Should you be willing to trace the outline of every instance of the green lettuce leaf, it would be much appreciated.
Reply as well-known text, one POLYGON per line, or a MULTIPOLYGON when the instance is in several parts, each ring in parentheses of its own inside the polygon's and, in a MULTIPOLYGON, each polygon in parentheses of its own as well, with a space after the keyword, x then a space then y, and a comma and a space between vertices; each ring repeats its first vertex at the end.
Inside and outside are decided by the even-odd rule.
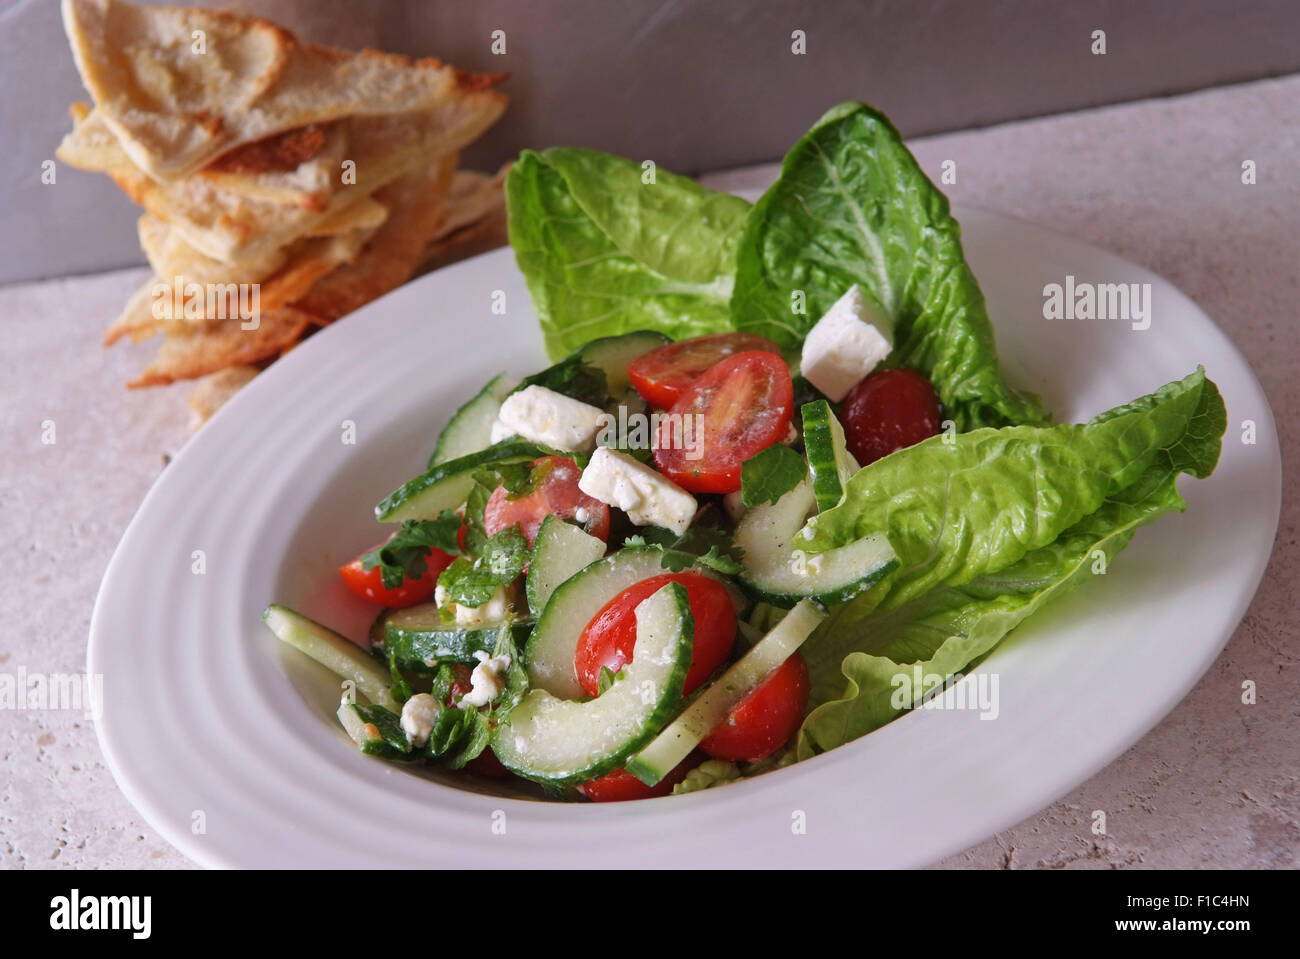
POLYGON ((806 551, 819 552, 883 531, 900 558, 900 568, 873 591, 883 609, 897 607, 939 587, 960 585, 1011 566, 1031 551, 1045 547, 1156 466, 1171 475, 1184 472, 1207 477, 1217 461, 1226 414, 1216 387, 1201 370, 1083 425, 982 429, 954 436, 937 436, 874 462, 849 479, 843 503, 811 519, 803 532, 806 551))
POLYGON ((506 180, 509 237, 538 314, 549 356, 556 360, 595 338, 644 329, 655 329, 675 339, 730 329, 729 305, 736 243, 749 204, 743 199, 709 190, 686 178, 657 169, 654 183, 643 183, 643 166, 631 160, 581 148, 555 148, 543 152, 523 151, 506 180))
POLYGON ((951 217, 947 199, 924 174, 886 117, 862 103, 845 103, 830 110, 784 158, 780 177, 749 212, 739 245, 731 310, 735 328, 764 334, 791 351, 798 348, 808 330, 854 282, 893 319, 894 348, 885 365, 909 367, 929 378, 959 430, 1048 421, 1035 398, 1013 392, 1001 378, 984 297, 963 256, 958 223, 951 217))
MULTIPOLYGON (((1051 600, 1104 571, 1140 527, 1168 513, 1186 509, 1175 483, 1183 471, 1201 478, 1209 475, 1217 461, 1226 415, 1216 387, 1199 372, 1156 393, 1096 417, 1085 429, 1123 423, 1128 436, 1112 437, 1118 447, 1134 441, 1143 470, 1123 486, 1113 486, 1096 509, 1079 518, 1047 544, 1031 548, 1010 564, 999 566, 996 560, 975 564, 980 571, 974 576, 953 575, 951 581, 920 595, 896 586, 873 590, 837 610, 802 649, 811 671, 813 708, 797 736, 800 760, 865 734, 890 721, 909 705, 897 677, 919 666, 923 674, 947 678, 987 655, 1010 631, 1051 600), (1149 434, 1142 418, 1168 417, 1172 398, 1187 395, 1197 399, 1179 438, 1150 455, 1144 451, 1149 434)), ((1034 487, 1040 503, 1058 501, 1050 486, 1034 487)), ((981 492, 996 498, 1002 494, 995 481, 981 492)), ((1008 555, 993 549, 989 556, 1008 555)))

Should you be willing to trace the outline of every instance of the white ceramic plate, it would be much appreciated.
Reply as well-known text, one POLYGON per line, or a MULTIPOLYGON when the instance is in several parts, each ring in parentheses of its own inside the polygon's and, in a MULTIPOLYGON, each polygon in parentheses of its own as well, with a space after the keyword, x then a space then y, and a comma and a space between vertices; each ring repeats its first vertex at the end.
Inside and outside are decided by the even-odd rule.
POLYGON ((234 866, 517 867, 528 866, 918 866, 960 850, 1038 811, 1110 762, 1160 720, 1210 666, 1242 617, 1262 576, 1277 529, 1281 487, 1278 442, 1267 401, 1245 361, 1206 315, 1168 282, 1122 259, 1022 222, 960 209, 967 250, 995 318, 1003 366, 1013 383, 1039 392, 1060 421, 1080 421, 1205 365, 1226 399, 1230 422, 1219 467, 1209 482, 1181 481, 1190 510, 1144 529, 1110 569, 1024 625, 979 668, 999 674, 1000 716, 983 722, 975 711, 920 711, 812 761, 726 788, 647 802, 603 805, 547 803, 470 791, 461 778, 418 775, 357 753, 333 719, 339 686, 324 670, 276 644, 258 618, 272 599, 361 636, 373 613, 341 587, 333 568, 382 537, 370 507, 420 468, 448 414, 499 369, 523 375, 545 365, 528 293, 507 249, 423 277, 306 342, 243 390, 173 461, 147 496, 107 570, 93 615, 88 669, 104 676, 104 713, 97 732, 108 763, 125 794, 166 839, 201 864, 234 866), (1154 307, 1151 329, 1134 332, 1126 321, 1045 321, 1042 288, 1068 274, 1080 281, 1151 283, 1154 307), (1256 422, 1256 444, 1241 443, 1241 422, 1256 422), (505 316, 491 309, 500 290, 505 293, 505 316))

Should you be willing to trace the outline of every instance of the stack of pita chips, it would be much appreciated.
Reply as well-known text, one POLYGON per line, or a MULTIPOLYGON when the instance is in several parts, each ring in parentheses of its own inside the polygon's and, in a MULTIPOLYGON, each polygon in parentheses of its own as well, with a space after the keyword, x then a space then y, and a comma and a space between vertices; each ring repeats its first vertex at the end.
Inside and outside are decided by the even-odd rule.
POLYGON ((507 99, 491 88, 500 77, 463 74, 435 59, 417 60, 372 51, 350 52, 310 45, 267 21, 200 9, 139 7, 113 0, 63 0, 64 21, 78 67, 95 106, 73 105, 74 128, 57 150, 59 160, 82 169, 107 173, 145 212, 139 222, 140 241, 155 276, 133 296, 106 333, 105 344, 162 335, 162 345, 152 363, 128 386, 141 387, 202 378, 190 402, 201 422, 263 367, 309 334, 405 282, 421 268, 432 268, 504 243, 503 177, 457 170, 458 153, 498 120, 507 99))

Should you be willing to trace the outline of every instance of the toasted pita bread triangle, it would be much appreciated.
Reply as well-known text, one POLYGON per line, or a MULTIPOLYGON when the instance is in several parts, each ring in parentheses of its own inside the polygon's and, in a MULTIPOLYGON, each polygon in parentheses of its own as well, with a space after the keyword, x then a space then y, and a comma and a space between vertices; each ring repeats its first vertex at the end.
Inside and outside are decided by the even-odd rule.
POLYGON ((240 365, 221 370, 203 377, 187 399, 188 404, 193 414, 191 428, 196 429, 205 423, 241 389, 253 379, 259 371, 255 365, 240 365))
POLYGON ((457 161, 455 154, 443 158, 425 169, 407 175, 393 182, 375 194, 374 199, 389 207, 389 216, 354 262, 337 268, 317 282, 295 305, 327 322, 336 319, 396 288, 412 276, 430 239, 436 232, 457 161))
POLYGON ((198 378, 233 366, 252 364, 276 355, 299 339, 314 320, 310 315, 289 306, 278 310, 262 311, 257 329, 246 331, 238 320, 224 320, 168 331, 165 341, 154 360, 128 387, 135 388, 169 384, 178 380, 198 378))
MULTIPOLYGON (((471 104, 486 114, 499 113, 505 97, 489 89, 493 78, 468 77, 434 59, 418 60, 373 51, 351 52, 300 43, 291 33, 267 21, 197 8, 135 6, 115 0, 63 0, 63 20, 83 82, 128 155, 151 179, 174 182, 199 170, 228 150, 295 128, 351 116, 427 111, 455 113, 471 104)), ((443 151, 458 149, 465 143, 447 143, 443 151)))
MULTIPOLYGON (((340 265, 353 261, 376 229, 368 228, 334 236, 299 241, 287 254, 284 266, 264 281, 242 281, 229 278, 198 279, 192 275, 165 273, 155 276, 132 296, 122 314, 106 331, 103 345, 110 346, 125 336, 137 341, 165 330, 202 325, 223 317, 207 315, 206 306, 201 315, 186 316, 184 297, 177 303, 174 290, 186 291, 194 283, 200 289, 228 286, 232 289, 242 283, 256 284, 258 293, 257 306, 261 311, 273 311, 289 304, 305 294, 316 281, 340 265)), ((223 307, 230 301, 222 300, 223 307)))

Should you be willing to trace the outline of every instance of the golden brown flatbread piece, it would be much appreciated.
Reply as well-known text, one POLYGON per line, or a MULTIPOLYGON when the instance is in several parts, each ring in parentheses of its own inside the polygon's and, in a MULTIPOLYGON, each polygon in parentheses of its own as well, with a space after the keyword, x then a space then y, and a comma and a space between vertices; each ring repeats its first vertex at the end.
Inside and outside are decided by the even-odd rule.
POLYGON ((256 330, 245 330, 239 321, 221 320, 188 328, 168 331, 165 341, 152 363, 134 380, 126 384, 131 388, 165 385, 181 380, 198 378, 236 365, 248 365, 276 355, 296 341, 315 320, 310 315, 291 306, 263 312, 256 330))
MULTIPOLYGON (((168 183, 193 174, 227 151, 280 133, 349 116, 414 112, 455 113, 469 102, 486 114, 498 115, 504 98, 490 89, 491 78, 466 76, 436 59, 419 60, 373 51, 351 52, 298 42, 292 33, 265 20, 198 8, 137 6, 115 0, 63 0, 63 20, 83 82, 128 155, 151 178, 168 183)), ((465 143, 450 143, 445 149, 457 149, 465 143)))
POLYGON ((400 178, 375 194, 375 199, 389 208, 389 216, 353 263, 339 267, 318 281, 295 305, 325 322, 334 320, 385 294, 408 280, 418 267, 426 246, 436 231, 457 161, 455 154, 441 158, 426 170, 400 178))

